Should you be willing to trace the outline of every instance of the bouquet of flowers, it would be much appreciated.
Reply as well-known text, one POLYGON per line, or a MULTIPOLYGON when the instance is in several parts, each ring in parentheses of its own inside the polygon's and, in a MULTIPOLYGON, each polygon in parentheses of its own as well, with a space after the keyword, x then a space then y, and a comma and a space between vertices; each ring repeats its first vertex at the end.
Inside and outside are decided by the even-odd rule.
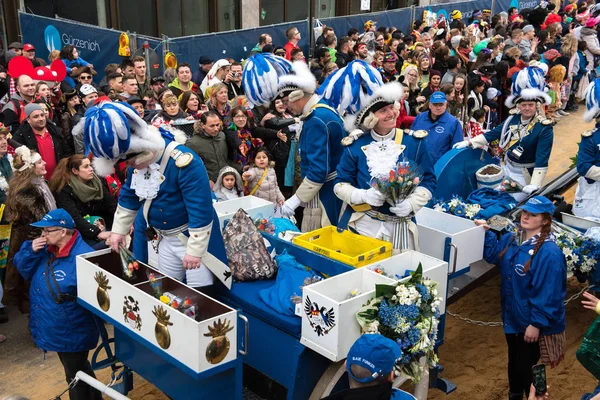
POLYGON ((523 185, 512 179, 508 177, 507 177, 501 182, 500 187, 500 191, 503 191, 509 193, 513 193, 522 192, 523 186, 523 185))
POLYGON ((597 261, 600 257, 600 242, 592 238, 584 236, 560 224, 553 222, 553 230, 556 236, 556 243, 565 256, 567 264, 567 278, 574 276, 582 283, 591 278, 596 268, 597 261))
POLYGON ((386 201, 393 207, 407 198, 411 195, 422 180, 422 175, 419 168, 414 164, 409 161, 399 161, 394 168, 390 170, 388 176, 382 177, 376 175, 371 180, 370 185, 381 193, 386 197, 386 201))
POLYGON ((357 319, 364 333, 379 333, 395 341, 400 347, 402 351, 402 358, 397 366, 398 371, 417 383, 420 378, 424 368, 419 362, 422 357, 426 357, 429 366, 435 366, 437 362, 437 356, 434 351, 440 314, 439 309, 440 299, 437 292, 437 283, 422 276, 422 267, 419 263, 417 270, 407 279, 392 285, 376 285, 376 298, 371 300, 357 312, 357 319))
POLYGON ((443 212, 460 217, 469 219, 473 220, 476 216, 481 210, 481 206, 478 204, 469 204, 463 201, 461 197, 455 196, 451 201, 445 202, 441 200, 436 201, 433 209, 437 211, 443 212))

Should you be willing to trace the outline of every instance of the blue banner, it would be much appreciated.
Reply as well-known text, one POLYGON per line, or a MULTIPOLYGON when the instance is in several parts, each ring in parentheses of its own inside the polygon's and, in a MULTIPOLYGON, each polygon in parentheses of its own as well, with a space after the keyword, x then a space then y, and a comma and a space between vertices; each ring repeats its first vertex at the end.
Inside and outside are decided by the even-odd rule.
POLYGON ((322 24, 332 27, 337 37, 347 36, 348 29, 355 28, 362 34, 364 27, 364 23, 370 20, 376 21, 378 26, 395 27, 406 35, 411 32, 412 8, 405 8, 403 9, 398 9, 381 12, 344 16, 331 18, 319 19, 322 24))
POLYGON ((308 26, 307 20, 301 20, 268 26, 264 26, 248 29, 174 38, 169 40, 169 48, 177 57, 178 63, 187 62, 192 66, 192 71, 197 68, 200 56, 204 55, 216 60, 224 58, 231 58, 238 61, 247 59, 250 52, 257 44, 260 35, 264 33, 271 35, 274 46, 283 46, 288 42, 284 32, 290 27, 295 26, 301 34, 299 45, 302 49, 306 58, 309 58, 308 49, 309 45, 308 26))
POLYGON ((434 5, 418 7, 415 8, 415 20, 424 20, 424 11, 430 11, 436 14, 436 18, 443 14, 446 20, 451 20, 450 16, 453 10, 458 10, 461 12, 463 21, 467 23, 475 10, 492 9, 492 0, 477 0, 473 1, 468 1, 453 3, 436 4, 434 5))
POLYGON ((516 7, 519 11, 527 8, 532 9, 539 5, 539 1, 535 0, 495 0, 494 8, 493 13, 496 14, 503 11, 507 12, 510 7, 516 7))
POLYGON ((36 48, 36 57, 48 60, 48 56, 51 50, 58 50, 67 45, 72 45, 76 47, 82 59, 93 65, 98 74, 94 79, 98 83, 104 75, 104 67, 109 63, 121 63, 123 57, 118 56, 120 31, 99 28, 88 25, 54 19, 19 12, 19 20, 23 43, 30 43, 36 48))

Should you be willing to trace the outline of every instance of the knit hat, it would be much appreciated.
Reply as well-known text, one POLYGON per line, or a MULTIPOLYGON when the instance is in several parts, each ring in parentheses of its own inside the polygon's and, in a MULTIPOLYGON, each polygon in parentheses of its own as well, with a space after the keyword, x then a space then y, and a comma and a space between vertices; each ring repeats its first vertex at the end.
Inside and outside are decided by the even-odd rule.
POLYGON ((499 90, 493 87, 491 87, 487 89, 487 93, 486 95, 488 100, 492 100, 500 94, 499 90))
POLYGON ((543 53, 543 56, 547 61, 551 61, 560 56, 560 53, 555 49, 550 49, 543 53))
POLYGON ((26 117, 29 118, 30 114, 36 110, 43 111, 43 110, 40 104, 36 103, 30 103, 25 106, 24 109, 26 117))
POLYGON ((462 19, 462 13, 458 10, 454 10, 453 12, 452 10, 451 16, 453 20, 462 19))
POLYGON ((535 28, 533 27, 534 26, 529 24, 527 25, 526 26, 522 28, 522 32, 525 33, 527 33, 535 30, 535 28))
POLYGON ((441 77, 441 72, 437 70, 431 69, 429 71, 430 80, 432 78, 430 77, 437 76, 441 77))
POLYGON ((383 62, 394 62, 394 64, 397 60, 397 55, 393 52, 387 52, 384 56, 383 62))

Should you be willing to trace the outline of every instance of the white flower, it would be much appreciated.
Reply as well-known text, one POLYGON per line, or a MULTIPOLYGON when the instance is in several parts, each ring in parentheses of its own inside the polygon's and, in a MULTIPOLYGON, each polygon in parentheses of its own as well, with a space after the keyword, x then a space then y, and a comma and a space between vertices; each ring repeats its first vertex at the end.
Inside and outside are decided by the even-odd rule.
POLYGON ((449 206, 453 208, 457 206, 461 203, 457 198, 455 198, 451 200, 448 204, 449 206))
POLYGON ((567 257, 571 255, 572 254, 572 250, 569 248, 565 247, 561 250, 563 250, 563 254, 567 257))

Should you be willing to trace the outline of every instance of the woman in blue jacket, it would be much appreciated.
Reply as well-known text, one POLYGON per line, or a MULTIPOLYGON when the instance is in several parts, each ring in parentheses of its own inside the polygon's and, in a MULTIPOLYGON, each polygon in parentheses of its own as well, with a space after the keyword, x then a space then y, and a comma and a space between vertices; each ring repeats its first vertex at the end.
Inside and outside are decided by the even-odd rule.
MULTIPOLYGON (((89 350, 94 349, 98 342, 99 334, 92 314, 76 302, 77 297, 76 256, 94 251, 84 241, 78 232, 70 215, 63 209, 55 209, 47 214, 39 221, 30 225, 42 229, 42 235, 34 240, 25 241, 13 261, 22 276, 27 280, 31 280, 30 293, 30 317, 29 326, 36 345, 45 351, 56 351, 65 370, 66 379, 69 384, 79 370, 95 378, 88 359, 89 350)), ((69 397, 73 400, 102 399, 100 392, 84 383, 80 382, 69 389, 69 397)))
MULTIPOLYGON (((509 400, 522 399, 524 393, 529 396, 531 381, 531 369, 541 358, 541 362, 555 368, 564 356, 565 342, 565 331, 566 263, 563 253, 556 244, 551 226, 554 204, 544 196, 535 196, 521 206, 520 229, 517 233, 507 233, 498 240, 494 233, 487 231, 486 236, 484 257, 487 262, 498 265, 501 273, 501 293, 502 315, 509 356, 508 368, 509 386, 509 400)), ((489 229, 487 223, 482 220, 475 220, 476 224, 489 229)))

